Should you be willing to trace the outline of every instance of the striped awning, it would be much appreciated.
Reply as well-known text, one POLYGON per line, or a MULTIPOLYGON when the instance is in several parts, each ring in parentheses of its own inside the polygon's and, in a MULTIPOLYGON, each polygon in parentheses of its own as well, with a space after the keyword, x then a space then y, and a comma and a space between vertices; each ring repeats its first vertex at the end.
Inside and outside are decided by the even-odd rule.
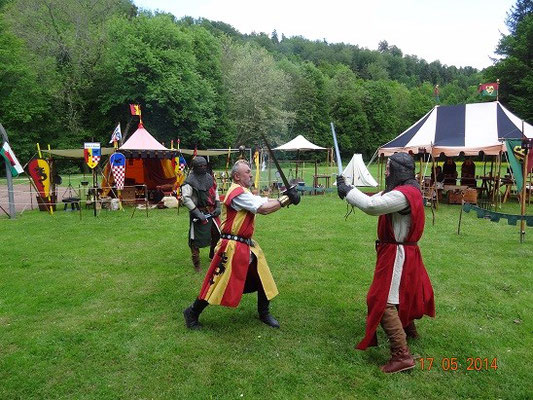
POLYGON ((400 151, 418 153, 423 150, 436 156, 442 153, 448 156, 458 156, 461 152, 467 155, 477 155, 481 150, 486 154, 493 155, 506 150, 502 142, 506 139, 520 139, 524 137, 533 138, 533 126, 524 122, 496 101, 480 103, 443 106, 436 106, 416 123, 394 139, 378 149, 379 154, 390 155, 400 151))

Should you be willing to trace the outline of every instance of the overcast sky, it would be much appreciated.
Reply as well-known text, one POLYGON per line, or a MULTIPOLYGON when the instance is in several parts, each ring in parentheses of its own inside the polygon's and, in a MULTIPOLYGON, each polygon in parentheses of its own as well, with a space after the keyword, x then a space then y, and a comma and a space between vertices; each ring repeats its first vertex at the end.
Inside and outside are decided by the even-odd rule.
POLYGON ((516 0, 371 0, 364 1, 332 0, 325 1, 295 0, 134 0, 135 4, 142 8, 167 11, 179 17, 188 16, 226 22, 242 33, 265 32, 269 34, 275 29, 279 35, 294 36, 299 35, 312 40, 326 40, 331 43, 340 42, 354 44, 376 50, 379 42, 385 40, 397 46, 406 54, 414 54, 429 62, 439 59, 443 64, 459 66, 471 66, 481 69, 493 64, 489 57, 494 57, 494 51, 502 33, 509 33, 504 23, 507 11, 515 4, 516 0))

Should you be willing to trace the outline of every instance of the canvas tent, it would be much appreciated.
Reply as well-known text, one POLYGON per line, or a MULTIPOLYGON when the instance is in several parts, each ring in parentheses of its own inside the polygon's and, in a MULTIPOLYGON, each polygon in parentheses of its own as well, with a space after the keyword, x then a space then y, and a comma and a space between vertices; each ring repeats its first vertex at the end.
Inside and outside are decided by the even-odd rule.
MULTIPOLYGON (((138 128, 118 150, 126 156, 125 182, 125 186, 146 185, 148 190, 153 190, 162 185, 174 185, 176 182, 176 174, 171 159, 176 156, 177 151, 168 149, 160 143, 146 130, 141 123, 138 128)), ((102 187, 110 186, 114 183, 109 164, 105 166, 104 175, 106 179, 102 184, 102 187)))
POLYGON ((347 183, 353 185, 360 187, 376 187, 379 185, 376 181, 372 176, 366 167, 363 161, 361 154, 354 154, 352 158, 344 170, 342 175, 345 177, 347 183))
MULTIPOLYGON (((442 106, 436 106, 417 122, 394 139, 378 149, 378 154, 388 156, 400 151, 418 153, 423 149, 434 156, 438 156, 442 153, 448 156, 457 156, 462 152, 466 155, 477 155, 481 151, 488 155, 496 155, 505 150, 504 139, 522 139, 522 120, 503 107, 499 101, 479 103, 442 106)), ((524 123, 524 136, 533 138, 533 128, 530 124, 524 123)))
POLYGON ((309 141, 302 135, 298 135, 297 137, 286 143, 273 149, 274 150, 297 151, 323 150, 326 150, 326 148, 318 146, 309 141))

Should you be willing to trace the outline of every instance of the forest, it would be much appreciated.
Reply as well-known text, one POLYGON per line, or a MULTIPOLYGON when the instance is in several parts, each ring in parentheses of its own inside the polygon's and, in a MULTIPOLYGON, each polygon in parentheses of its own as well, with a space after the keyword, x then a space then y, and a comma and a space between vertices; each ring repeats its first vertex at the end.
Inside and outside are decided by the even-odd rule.
POLYGON ((508 35, 503 35, 495 51, 494 65, 480 71, 474 68, 442 65, 438 60, 429 62, 414 55, 404 54, 400 48, 383 40, 375 51, 350 44, 308 40, 303 37, 280 37, 276 32, 244 34, 224 22, 186 17, 179 20, 173 15, 139 9, 129 0, 0 0, 0 121, 8 132, 12 146, 21 160, 27 161, 35 152, 35 142, 55 148, 80 148, 85 141, 99 141, 106 145, 117 122, 132 132, 128 103, 141 104, 145 126, 153 135, 168 146, 171 140, 180 139, 183 148, 219 148, 242 145, 257 147, 261 131, 277 145, 300 134, 322 146, 332 146, 329 122, 335 123, 341 149, 346 154, 361 152, 367 160, 378 146, 392 139, 438 104, 455 104, 484 101, 478 94, 478 84, 500 79, 500 101, 520 117, 533 123, 533 68, 533 0, 518 0, 507 14, 508 35), (438 100, 433 92, 436 84, 440 86, 438 100))

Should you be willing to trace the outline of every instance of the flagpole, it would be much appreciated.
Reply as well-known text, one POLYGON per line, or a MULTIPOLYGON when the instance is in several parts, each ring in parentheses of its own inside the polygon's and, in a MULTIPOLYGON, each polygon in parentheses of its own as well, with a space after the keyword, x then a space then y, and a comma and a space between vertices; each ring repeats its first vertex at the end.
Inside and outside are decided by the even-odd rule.
POLYGON ((497 94, 496 98, 497 96, 497 101, 499 101, 499 81, 501 80, 497 79, 498 91, 497 89, 497 94))
MULTIPOLYGON (((16 215, 14 197, 14 192, 13 181, 10 167, 6 160, 5 165, 8 190, 8 199, 9 203, 8 208, 9 212, 8 214, 10 219, 15 219, 16 215)), ((0 132, 5 142, 9 143, 7 133, 4 128, 0 122, 0 132)))

